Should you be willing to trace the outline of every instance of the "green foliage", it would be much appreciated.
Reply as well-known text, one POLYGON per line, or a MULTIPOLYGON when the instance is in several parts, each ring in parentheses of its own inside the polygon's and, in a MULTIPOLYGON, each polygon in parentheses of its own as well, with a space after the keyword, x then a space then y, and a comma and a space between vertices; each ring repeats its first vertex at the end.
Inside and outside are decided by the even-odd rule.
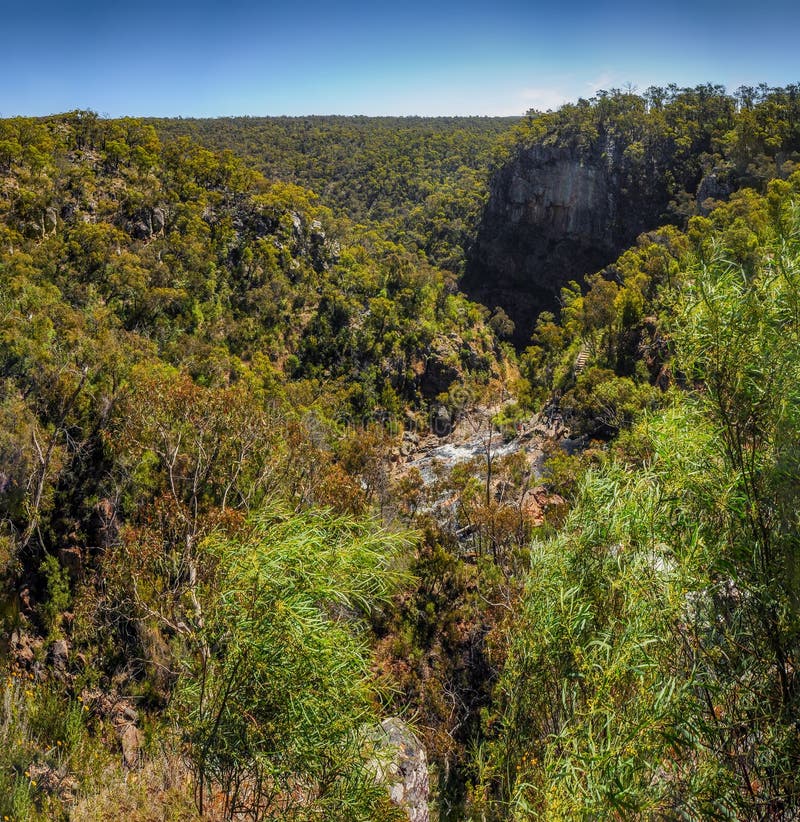
MULTIPOLYGON (((374 782, 368 728, 385 708, 417 708, 443 787, 461 797, 465 747, 479 742, 472 811, 502 818, 782 818, 797 802, 798 520, 799 178, 797 89, 741 89, 734 98, 710 87, 606 94, 527 121, 515 136, 495 120, 108 121, 90 112, 0 121, 0 556, 5 573, 4 623, 24 634, 38 630, 71 643, 65 685, 10 681, 0 717, 0 809, 14 818, 59 818, 69 801, 60 787, 74 780, 84 799, 97 794, 117 738, 66 694, 80 682, 141 697, 142 713, 172 707, 204 811, 277 818, 389 819, 386 791, 374 782), (525 457, 484 458, 426 487, 420 474, 392 477, 385 454, 397 446, 398 417, 439 397, 455 412, 499 383, 504 403, 516 375, 496 337, 512 333, 505 315, 469 304, 454 286, 485 195, 490 164, 516 140, 566 144, 588 153, 615 142, 626 157, 625 193, 654 179, 672 201, 664 218, 689 225, 649 232, 599 275, 564 289, 560 317, 543 314, 521 363, 524 403, 535 407, 553 395, 577 432, 619 440, 579 456, 551 452, 544 481, 574 504, 566 523, 562 504, 540 529, 541 508, 525 457), (426 543, 409 562, 421 578, 412 592, 399 569, 410 540, 357 517, 379 507, 428 526, 426 543), (447 498, 456 539, 436 529, 426 505, 447 498), (699 181, 712 176, 730 198, 695 202, 699 181), (232 151, 255 158, 272 182, 237 160, 232 151), (529 570, 526 543, 537 533, 529 570), (392 697, 377 681, 399 685, 392 697)), ((83 804, 84 819, 152 809, 157 793, 126 791, 116 773, 100 805, 83 804)), ((159 780, 186 818, 183 779, 159 780)), ((505 403, 496 424, 511 433, 524 412, 505 403)), ((487 413, 486 442, 500 443, 487 413)))
POLYGON ((167 119, 150 121, 164 139, 187 137, 216 150, 229 149, 269 178, 298 184, 317 192, 325 205, 355 222, 376 227, 382 236, 421 254, 434 265, 459 273, 488 192, 487 183, 492 165, 504 155, 498 140, 519 118, 455 117, 421 118, 315 116, 268 118, 167 119))
POLYGON ((359 618, 386 600, 404 576, 395 568, 400 553, 409 547, 409 538, 324 514, 290 515, 273 510, 257 516, 241 540, 211 540, 206 547, 218 563, 215 584, 200 596, 207 606, 196 655, 179 684, 176 705, 199 787, 199 809, 202 814, 210 790, 221 789, 226 797, 226 815, 244 813, 255 818, 389 819, 384 788, 376 784, 364 731, 376 718, 373 704, 377 696, 370 678, 366 648, 359 636, 359 618))
MULTIPOLYGON (((512 818, 566 819, 599 816, 657 816, 669 812, 708 813, 706 804, 719 787, 684 785, 680 741, 695 731, 685 726, 698 708, 672 627, 680 623, 685 593, 695 589, 698 557, 690 553, 688 565, 677 551, 682 542, 668 509, 656 507, 657 500, 670 492, 659 483, 660 471, 632 474, 614 464, 586 476, 580 497, 560 537, 534 545, 523 613, 516 625, 499 695, 506 706, 494 760, 512 818), (683 807, 684 794, 691 804, 683 807)), ((688 449, 685 436, 677 453, 669 439, 685 422, 674 419, 663 441, 674 449, 668 458, 692 465, 704 456, 688 449)))
POLYGON ((504 598, 509 595, 507 582, 488 559, 479 565, 459 558, 460 547, 454 538, 436 528, 432 520, 423 518, 426 525, 423 538, 411 562, 411 570, 420 581, 415 590, 398 598, 377 619, 378 643, 376 655, 379 668, 398 689, 391 695, 398 710, 409 702, 417 706, 417 718, 435 783, 431 798, 433 811, 438 808, 441 818, 462 818, 466 776, 469 766, 464 748, 481 733, 481 710, 488 705, 497 670, 486 636, 506 615, 504 598))
POLYGON ((730 489, 730 505, 741 525, 728 547, 726 559, 734 569, 736 584, 759 604, 755 616, 781 690, 775 704, 784 713, 794 711, 793 662, 800 639, 797 605, 800 588, 797 561, 799 542, 797 513, 800 490, 798 436, 800 421, 800 300, 797 192, 798 179, 794 178, 795 189, 787 196, 778 235, 754 246, 759 262, 754 264, 752 252, 731 244, 729 230, 723 234, 724 246, 690 275, 680 298, 675 332, 680 364, 686 373, 706 387, 704 410, 718 432, 720 445, 735 480, 730 489))
POLYGON ((512 402, 503 406, 499 412, 492 418, 492 424, 498 428, 504 436, 511 438, 515 435, 517 427, 526 416, 524 411, 516 402, 512 402))
POLYGON ((581 482, 586 472, 593 462, 597 461, 600 454, 590 447, 584 450, 571 454, 555 443, 545 445, 544 452, 545 456, 543 477, 549 489, 569 501, 574 501, 579 492, 581 482))
POLYGON ((57 636, 60 632, 60 626, 62 615, 69 607, 71 596, 68 572, 60 564, 57 557, 47 554, 40 567, 40 572, 44 578, 46 591, 46 597, 41 606, 41 618, 48 636, 57 636))
MULTIPOLYGON (((667 286, 676 281, 681 261, 687 258, 689 243, 686 237, 672 227, 640 236, 636 246, 626 252, 604 272, 614 280, 598 275, 588 277, 586 295, 574 282, 562 290, 560 319, 545 311, 538 319, 530 347, 523 352, 520 361, 521 370, 529 388, 529 403, 534 405, 556 392, 569 393, 565 409, 576 415, 581 427, 591 430, 591 398, 586 396, 593 388, 588 382, 614 382, 610 377, 626 378, 638 384, 656 381, 669 355, 668 344, 657 317, 662 311, 661 296, 667 286), (580 362, 582 367, 579 372, 575 365, 580 362)), ((629 420, 630 414, 618 415, 611 409, 607 420, 596 419, 595 426, 608 425, 610 431, 629 420)), ((648 403, 642 391, 642 397, 632 402, 641 406, 648 403)), ((619 383, 612 388, 619 393, 625 383, 619 383)), ((625 394, 639 391, 630 384, 625 394)))
POLYGON ((86 713, 81 706, 50 685, 35 682, 33 677, 7 671, 0 690, 0 816, 15 820, 66 819, 61 794, 76 790, 78 786, 91 784, 97 750, 90 739, 86 713))
POLYGON ((287 479, 268 472, 270 449, 282 451, 272 435, 265 436, 265 416, 303 415, 295 400, 319 404, 323 416, 382 420, 431 395, 423 378, 431 347, 454 348, 458 355, 447 363, 456 376, 484 379, 497 360, 493 335, 463 298, 452 293, 452 278, 431 267, 418 254, 333 216, 311 192, 291 183, 269 182, 226 152, 216 154, 183 138, 162 145, 152 127, 138 120, 105 121, 86 111, 39 120, 2 120, 3 135, 22 148, 8 153, 0 175, 0 349, 3 538, 11 564, 26 552, 35 566, 69 534, 90 539, 97 520, 93 505, 114 499, 124 520, 134 519, 165 490, 181 506, 209 511, 212 507, 246 509, 279 485, 307 502, 313 494, 297 487, 298 464, 287 479), (183 448, 172 465, 163 451, 188 433, 193 451, 183 448), (283 387, 291 380, 297 386, 290 400, 283 387), (236 427, 242 436, 219 438, 236 427), (186 460, 192 460, 196 473, 189 477, 186 460))
POLYGON ((656 392, 647 384, 637 385, 631 378, 617 376, 609 369, 591 368, 578 376, 575 386, 566 393, 561 401, 560 406, 572 422, 575 433, 584 434, 614 435, 631 423, 637 414, 655 402, 656 392))
POLYGON ((747 208, 761 214, 765 202, 747 195, 714 215, 715 233, 706 236, 665 302, 670 305, 677 363, 696 391, 675 398, 673 407, 644 419, 606 463, 584 475, 574 508, 557 537, 534 542, 523 607, 509 634, 510 649, 498 692, 501 724, 483 764, 483 788, 493 811, 510 818, 783 818, 799 805, 796 777, 800 756, 794 725, 798 707, 795 663, 800 647, 798 554, 798 438, 800 434, 798 307, 800 260, 797 177, 771 187, 772 217, 757 227, 756 244, 741 245, 734 212, 747 200, 747 208))
MULTIPOLYGON (((333 189, 321 184, 324 198, 297 184, 301 173, 269 181, 227 151, 216 152, 180 136, 162 141, 152 125, 136 119, 106 120, 89 111, 49 117, 0 120, 0 559, 4 581, 3 625, 25 639, 38 632, 69 641, 68 682, 139 697, 142 716, 170 704, 179 672, 200 663, 192 653, 206 643, 210 694, 235 667, 235 656, 226 656, 228 632, 242 627, 225 619, 217 583, 232 579, 234 553, 203 549, 208 535, 258 554, 248 540, 250 514, 272 499, 297 512, 320 506, 356 517, 385 504, 389 480, 385 455, 409 406, 423 415, 444 381, 481 385, 500 371, 504 357, 481 311, 456 292, 453 274, 432 266, 431 259, 456 267, 485 193, 485 154, 504 122, 413 124, 399 139, 385 123, 367 153, 381 162, 368 177, 370 197, 380 192, 374 216, 355 200, 352 214, 370 224, 357 226, 345 215, 333 189)), ((360 580, 382 576, 365 547, 360 556, 365 568, 341 579, 342 603, 314 602, 322 587, 303 593, 309 656, 295 656, 290 616, 273 623, 268 638, 286 665, 263 698, 275 706, 302 681, 326 683, 315 704, 301 700, 287 709, 273 746, 254 755, 248 729, 239 728, 198 772, 215 782, 253 774, 262 782, 225 785, 231 802, 262 802, 279 816, 315 779, 316 807, 346 806, 367 819, 387 792, 375 784, 357 733, 378 706, 364 633, 349 605, 371 610, 386 596, 382 587, 355 589, 360 580), (316 680, 311 651, 318 646, 320 669, 316 680), (234 751, 234 771, 223 760, 234 751)), ((320 517, 302 521, 342 554, 326 570, 345 575, 344 554, 368 543, 364 525, 320 517)), ((85 819, 115 806, 146 815, 147 799, 121 786, 115 770, 96 807, 84 796, 85 819)), ((146 762, 149 778, 185 812, 184 777, 165 788, 156 763, 146 762)), ((352 196, 351 173, 362 175, 361 157, 335 188, 345 199, 352 196)), ((265 627, 271 615, 267 587, 256 604, 265 627)), ((237 709, 248 710, 258 694, 241 691, 237 709)), ((392 555, 401 538, 373 536, 392 555)), ((46 651, 35 646, 37 660, 20 663, 48 666, 46 651)), ((326 546, 315 544, 316 562, 325 558, 326 546)), ((263 657, 254 671, 273 674, 263 657)), ((398 575, 383 568, 386 585, 398 575)))
POLYGON ((544 114, 532 112, 515 130, 516 151, 553 146, 576 153, 582 161, 613 167, 620 194, 619 219, 632 225, 668 223, 689 228, 683 236, 671 225, 642 235, 634 246, 601 272, 587 276, 583 290, 572 282, 562 292, 558 332, 541 317, 521 363, 529 388, 528 402, 534 406, 550 394, 571 388, 575 358, 584 353, 587 364, 613 370, 617 376, 665 384, 670 375, 661 372, 669 353, 660 320, 664 307, 660 302, 663 284, 675 281, 692 244, 706 245, 724 220, 724 241, 739 263, 753 270, 760 264, 759 250, 769 218, 767 203, 754 192, 764 193, 773 178, 788 178, 800 162, 800 132, 797 128, 800 102, 798 87, 745 89, 730 95, 720 86, 705 85, 694 88, 651 88, 640 95, 615 89, 544 114))

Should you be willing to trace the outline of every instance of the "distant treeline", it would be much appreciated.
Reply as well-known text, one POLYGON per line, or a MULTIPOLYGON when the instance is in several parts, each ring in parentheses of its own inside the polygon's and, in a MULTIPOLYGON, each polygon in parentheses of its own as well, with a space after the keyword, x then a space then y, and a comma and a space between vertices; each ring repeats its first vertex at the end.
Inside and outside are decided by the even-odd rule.
POLYGON ((182 135, 215 150, 231 150, 269 178, 296 183, 314 191, 327 206, 357 222, 379 225, 387 237, 423 251, 431 263, 459 272, 463 263, 464 248, 470 244, 486 195, 491 168, 506 155, 502 138, 521 118, 515 117, 388 117, 309 116, 305 117, 245 117, 202 119, 148 119, 165 141, 182 135))

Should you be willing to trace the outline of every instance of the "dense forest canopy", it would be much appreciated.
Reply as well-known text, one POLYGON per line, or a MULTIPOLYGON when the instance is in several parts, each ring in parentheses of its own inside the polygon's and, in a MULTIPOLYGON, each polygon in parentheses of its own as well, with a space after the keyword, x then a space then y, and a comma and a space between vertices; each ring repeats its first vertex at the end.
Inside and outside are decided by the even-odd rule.
POLYGON ((0 711, 0 814, 12 819, 404 819, 419 811, 435 819, 793 819, 798 814, 798 588, 800 198, 798 89, 703 87, 610 93, 523 119, 236 118, 223 120, 106 120, 90 112, 0 120, 0 649, 5 673, 0 711), (457 287, 498 179, 525 151, 550 149, 622 163, 622 198, 645 184, 666 195, 658 219, 598 271, 576 271, 553 307, 531 318, 532 335, 515 353, 506 342, 514 327, 504 311, 471 303, 457 287), (395 758, 400 752, 424 796, 413 808, 395 758), (403 725, 402 745, 382 749, 384 731, 403 725))
MULTIPOLYGON (((181 685, 180 672, 192 658, 207 674, 214 602, 232 595, 230 576, 222 575, 232 547, 210 549, 208 538, 244 539, 257 512, 282 504, 291 512, 318 507, 361 518, 388 498, 390 478, 382 458, 405 410, 423 423, 430 403, 457 381, 478 391, 509 368, 482 310, 456 293, 452 276, 432 268, 424 258, 319 206, 316 194, 292 184, 268 181, 229 153, 216 154, 182 138, 163 145, 152 127, 138 120, 104 121, 89 112, 40 119, 3 120, 0 267, 2 401, 2 558, 8 609, 4 622, 16 654, 28 660, 26 672, 37 670, 57 641, 84 648, 80 670, 71 669, 61 702, 52 702, 52 722, 75 699, 102 692, 128 693, 145 708, 163 711, 181 685), (36 634, 44 656, 27 658, 36 634)), ((23 742, 9 742, 5 807, 16 815, 57 813, 57 795, 33 791, 30 770, 12 764, 63 732, 59 725, 29 732, 26 699, 9 685, 22 725, 7 725, 23 742)), ((374 790, 363 793, 363 762, 352 756, 341 772, 341 790, 330 783, 306 809, 338 802, 381 803, 374 790)), ((375 707, 375 685, 365 678, 341 719, 340 734, 351 734, 375 707)), ((206 740, 195 749, 201 786, 208 767, 216 777, 278 779, 275 769, 220 771, 206 740)), ((309 626, 309 654, 322 641, 340 646, 351 619, 309 626)), ((359 641, 330 671, 364 678, 363 649, 359 641)), ((375 594, 396 573, 375 557, 375 594)), ((234 798, 265 810, 269 791, 234 798)), ((79 759, 90 746, 79 722, 73 754, 79 759)), ((371 589, 356 595, 365 616, 377 605, 371 589)), ((316 766, 306 759, 292 779, 311 779, 316 766)), ((375 531, 372 522, 354 526, 344 534, 375 531)), ((203 740, 202 694, 194 716, 203 740)), ((344 589, 332 590, 331 600, 344 603, 344 589)), ((92 773, 70 760, 69 773, 92 773)), ((312 595, 304 610, 323 607, 312 595)), ((356 539, 355 558, 367 562, 356 539)), ((40 767, 60 768, 60 758, 40 767)))
POLYGON ((459 273, 486 194, 486 181, 491 169, 503 156, 502 138, 520 117, 367 117, 311 116, 148 120, 165 141, 183 135, 213 150, 230 150, 271 179, 295 183, 317 192, 323 204, 359 223, 379 226, 383 236, 423 251, 432 263, 459 273))

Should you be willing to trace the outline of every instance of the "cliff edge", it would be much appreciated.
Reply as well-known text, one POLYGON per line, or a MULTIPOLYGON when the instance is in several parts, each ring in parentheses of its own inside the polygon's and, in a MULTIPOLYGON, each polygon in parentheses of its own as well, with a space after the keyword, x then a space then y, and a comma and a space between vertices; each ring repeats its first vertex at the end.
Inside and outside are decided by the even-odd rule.
POLYGON ((587 147, 541 143, 519 149, 514 157, 496 173, 462 287, 470 297, 490 307, 501 306, 515 323, 514 342, 520 347, 528 343, 538 312, 555 308, 560 290, 569 280, 578 280, 612 262, 643 231, 651 229, 668 219, 666 212, 670 199, 659 163, 637 156, 630 146, 606 135, 587 147))

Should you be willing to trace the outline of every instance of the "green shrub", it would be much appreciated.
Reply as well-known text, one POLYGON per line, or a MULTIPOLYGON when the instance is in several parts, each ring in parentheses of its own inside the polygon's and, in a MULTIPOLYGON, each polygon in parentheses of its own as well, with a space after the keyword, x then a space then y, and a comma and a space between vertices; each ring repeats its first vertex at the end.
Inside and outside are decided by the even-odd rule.
POLYGON ((67 570, 62 567, 57 557, 48 554, 40 565, 40 573, 44 576, 46 589, 46 598, 40 606, 40 616, 48 636, 55 636, 60 633, 62 616, 69 606, 71 599, 69 576, 67 570))
POLYGON ((367 651, 359 637, 359 617, 386 599, 404 577, 396 568, 399 553, 409 546, 409 537, 380 530, 371 525, 322 513, 289 515, 276 510, 255 516, 248 534, 240 540, 211 540, 206 547, 220 564, 215 587, 204 592, 205 624, 197 633, 196 652, 179 684, 175 704, 198 785, 199 809, 202 815, 211 791, 223 791, 226 813, 244 812, 261 818, 279 813, 283 819, 383 819, 391 816, 384 788, 375 784, 363 746, 362 728, 375 721, 374 704, 379 697, 369 675, 367 651))

